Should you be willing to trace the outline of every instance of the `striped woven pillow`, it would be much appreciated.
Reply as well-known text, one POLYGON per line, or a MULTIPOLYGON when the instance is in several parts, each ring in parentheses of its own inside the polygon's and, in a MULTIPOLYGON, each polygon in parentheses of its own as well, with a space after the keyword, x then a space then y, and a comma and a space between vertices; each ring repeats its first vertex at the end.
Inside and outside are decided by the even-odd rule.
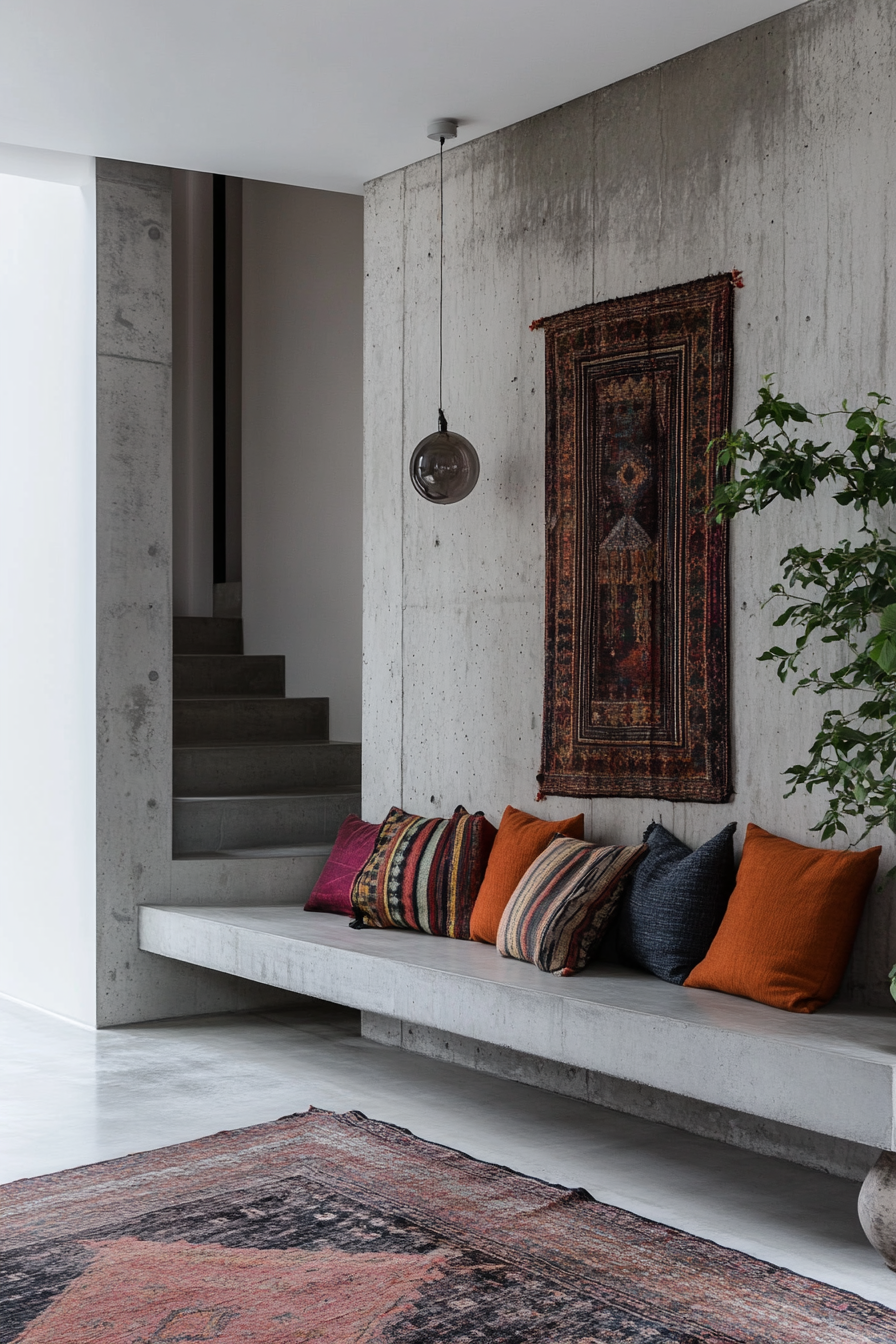
POLYGON ((352 903, 356 926, 405 928, 442 936, 469 939, 470 916, 484 874, 496 830, 480 812, 472 816, 459 806, 451 818, 422 818, 393 807, 381 827, 369 860, 357 875, 352 888, 352 903))
POLYGON ((584 967, 602 939, 623 891, 624 879, 647 852, 648 846, 599 846, 580 840, 558 836, 527 870, 515 890, 503 914, 497 934, 497 949, 502 955, 533 963, 544 971, 570 976, 584 967))

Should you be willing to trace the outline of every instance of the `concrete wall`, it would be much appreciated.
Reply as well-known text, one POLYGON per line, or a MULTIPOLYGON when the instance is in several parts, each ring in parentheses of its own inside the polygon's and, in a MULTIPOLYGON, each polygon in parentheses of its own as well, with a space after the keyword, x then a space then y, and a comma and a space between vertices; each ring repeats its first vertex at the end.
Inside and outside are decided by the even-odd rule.
MULTIPOLYGON (((416 441, 434 428, 437 383, 438 181, 435 157, 369 184, 366 198, 364 816, 379 819, 393 802, 421 812, 482 807, 495 822, 507 802, 555 819, 580 809, 578 800, 535 801, 542 711, 544 576, 543 514, 544 408, 543 337, 528 330, 532 319, 580 305, 739 267, 747 281, 736 302, 735 423, 745 421, 762 374, 776 370, 783 389, 812 407, 827 408, 876 388, 894 392, 894 309, 887 286, 896 247, 889 220, 896 218, 896 33, 893 6, 878 0, 818 0, 576 102, 445 153, 446 299, 445 405, 451 425, 476 443, 483 463, 477 492, 458 506, 435 508, 416 496, 407 480, 407 461, 416 441)), ((584 803, 590 837, 632 842, 655 817, 695 845, 732 819, 755 822, 804 843, 824 807, 803 793, 784 803, 781 771, 804 756, 822 709, 812 696, 793 699, 756 655, 778 639, 763 603, 786 547, 800 540, 835 542, 855 527, 843 511, 821 497, 813 504, 740 519, 732 526, 732 685, 735 797, 724 806, 602 799, 584 803)), ((896 958, 891 886, 872 895, 848 979, 847 993, 860 1001, 886 1003, 884 975, 896 958)), ((885 834, 881 873, 896 861, 893 837, 885 834)))
POLYGON ((221 873, 213 889, 204 866, 171 862, 172 646, 172 386, 171 174, 169 169, 108 160, 96 161, 97 290, 96 761, 96 1018, 98 1025, 254 1007, 283 999, 264 987, 141 952, 137 944, 137 908, 141 903, 182 901, 200 904, 239 899, 239 892, 225 891, 221 873))
POLYGON ((92 1025, 95 1015, 94 702, 95 698, 94 563, 95 514, 94 341, 95 330, 94 167, 93 159, 0 146, 0 496, 4 502, 0 533, 0 623, 4 647, 0 675, 0 992, 92 1025))
POLYGON ((268 183, 244 182, 243 315, 243 611, 246 653, 285 653, 288 696, 329 696, 332 738, 359 740, 361 728, 362 318, 362 198, 268 183))

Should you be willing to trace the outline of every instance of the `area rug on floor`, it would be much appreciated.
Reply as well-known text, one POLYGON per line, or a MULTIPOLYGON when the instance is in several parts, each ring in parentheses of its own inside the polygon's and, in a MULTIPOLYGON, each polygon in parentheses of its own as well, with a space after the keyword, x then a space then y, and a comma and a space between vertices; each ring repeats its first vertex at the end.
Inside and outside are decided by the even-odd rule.
POLYGON ((372 1344, 376 1341, 535 1344, 894 1344, 896 1313, 738 1253, 591 1200, 586 1192, 553 1186, 465 1156, 354 1112, 341 1116, 314 1109, 300 1116, 2 1187, 0 1337, 4 1344, 134 1344, 213 1340, 257 1344, 372 1344))

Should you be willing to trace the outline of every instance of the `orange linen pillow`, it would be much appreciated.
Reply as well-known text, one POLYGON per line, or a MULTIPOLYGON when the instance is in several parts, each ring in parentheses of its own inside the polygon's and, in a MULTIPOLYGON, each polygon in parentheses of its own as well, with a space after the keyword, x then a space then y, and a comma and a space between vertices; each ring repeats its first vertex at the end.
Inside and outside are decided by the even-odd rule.
POLYGON ((558 822, 546 821, 509 806, 503 815, 471 917, 470 939, 495 944, 502 915, 514 891, 529 867, 558 835, 579 839, 584 839, 584 813, 558 822))
POLYGON ((798 845, 749 823, 735 888, 719 929, 706 956, 684 981, 685 986, 718 990, 796 1012, 811 1013, 829 1001, 839 988, 851 951, 865 901, 878 866, 880 846, 857 852, 825 850, 798 845))

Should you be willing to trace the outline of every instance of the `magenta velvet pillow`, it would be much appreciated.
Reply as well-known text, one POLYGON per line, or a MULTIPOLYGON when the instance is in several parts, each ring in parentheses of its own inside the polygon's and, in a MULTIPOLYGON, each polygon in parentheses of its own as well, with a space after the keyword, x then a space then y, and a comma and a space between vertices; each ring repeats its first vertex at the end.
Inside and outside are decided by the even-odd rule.
POLYGON ((327 912, 353 916, 351 893, 355 877, 365 865, 371 854, 380 828, 377 824, 366 823, 355 815, 350 815, 340 827, 333 849, 304 908, 307 911, 327 912))

